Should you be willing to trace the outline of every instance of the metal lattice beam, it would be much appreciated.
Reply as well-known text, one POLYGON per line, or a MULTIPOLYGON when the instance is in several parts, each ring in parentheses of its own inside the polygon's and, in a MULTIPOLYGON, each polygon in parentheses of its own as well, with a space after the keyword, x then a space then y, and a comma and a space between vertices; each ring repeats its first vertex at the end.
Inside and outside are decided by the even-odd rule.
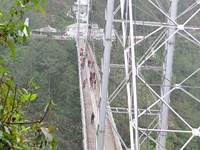
MULTIPOLYGON (((180 149, 183 149, 191 142, 193 138, 200 135, 199 130, 200 123, 197 127, 193 127, 189 121, 185 119, 185 116, 179 112, 171 105, 170 100, 171 95, 177 91, 182 92, 199 104, 199 98, 185 89, 189 86, 183 84, 191 78, 198 74, 200 68, 198 68, 189 74, 181 81, 174 82, 172 79, 174 62, 174 51, 176 51, 176 46, 175 39, 179 38, 183 38, 196 46, 200 46, 199 38, 192 34, 200 29, 200 26, 196 25, 193 26, 189 23, 196 17, 200 18, 198 15, 199 11, 199 1, 191 2, 189 6, 185 7, 181 7, 182 11, 177 13, 178 8, 181 2, 177 0, 166 1, 170 7, 165 6, 162 0, 145 0, 141 1, 121 0, 116 2, 115 7, 112 11, 107 11, 106 16, 114 16, 112 25, 116 36, 121 46, 123 52, 124 64, 109 63, 103 65, 109 65, 107 72, 111 72, 113 68, 124 69, 124 76, 119 84, 113 92, 109 95, 108 88, 106 88, 104 95, 111 106, 115 101, 120 92, 125 92, 122 90, 126 88, 127 107, 121 106, 108 108, 107 111, 118 114, 128 114, 128 119, 130 142, 125 147, 129 147, 133 150, 138 150, 146 143, 150 140, 154 143, 154 147, 157 147, 157 150, 162 150, 167 149, 166 145, 167 139, 167 133, 179 133, 192 135, 187 139, 180 149), (168 129, 169 125, 168 118, 173 116, 180 120, 187 128, 187 130, 168 129), (148 116, 153 116, 146 127, 141 127, 141 119, 148 116), (154 73, 158 78, 154 83, 150 83, 148 77, 148 73, 154 73), (140 108, 138 102, 142 99, 146 99, 146 108, 140 108), (141 89, 145 89, 145 93, 149 93, 147 98, 144 98, 140 91, 141 89), (150 29, 146 33, 141 31, 143 29, 150 29), (188 18, 186 19, 181 19, 185 14, 188 18), (146 47, 142 48, 142 43, 146 43, 146 47), (161 57, 159 61, 157 59, 156 61, 157 55, 161 57), (144 13, 143 19, 139 13, 144 13), (139 35, 142 38, 136 40, 139 35), (169 112, 174 115, 169 116, 169 112), (149 20, 144 20, 148 18, 149 16, 149 20), (160 90, 157 89, 159 85, 160 90)), ((103 71, 102 80, 108 79, 109 73, 106 76, 103 71)), ((105 47, 104 58, 105 59, 106 49, 105 47)), ((108 30, 104 31, 107 35, 108 30)), ((109 21, 107 17, 107 22, 109 21)))

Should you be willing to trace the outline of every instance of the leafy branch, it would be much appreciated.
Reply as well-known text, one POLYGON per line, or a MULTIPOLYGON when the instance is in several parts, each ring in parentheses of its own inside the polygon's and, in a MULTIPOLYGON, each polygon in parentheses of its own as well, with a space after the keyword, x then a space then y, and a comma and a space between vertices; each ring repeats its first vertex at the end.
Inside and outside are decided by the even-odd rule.
MULTIPOLYGON (((26 103, 35 100, 37 96, 33 91, 39 88, 34 84, 30 84, 28 89, 19 90, 17 84, 14 83, 13 78, 9 76, 9 71, 5 68, 6 62, 3 57, 0 57, 0 75, 3 75, 0 79, 0 149, 8 150, 13 149, 37 149, 35 150, 44 149, 56 149, 56 140, 49 132, 56 129, 55 127, 51 126, 47 128, 43 127, 43 122, 50 108, 54 104, 52 100, 49 101, 45 108, 42 116, 39 120, 33 121, 26 120, 24 117, 25 111, 24 113, 23 107, 26 103)), ((22 34, 25 28, 30 36, 30 30, 28 26, 23 23, 24 15, 26 10, 40 10, 44 14, 43 6, 47 5, 45 0, 15 0, 10 9, 6 8, 10 12, 6 13, 0 8, 0 45, 6 45, 10 48, 13 58, 16 58, 16 53, 15 48, 13 43, 17 43, 21 44, 26 41, 26 35, 22 34)), ((3 0, 0 3, 5 3, 3 0)))
POLYGON ((28 121, 25 119, 23 119, 24 114, 23 107, 22 107, 25 103, 30 102, 36 99, 37 95, 33 92, 33 90, 39 88, 34 84, 33 84, 28 85, 33 87, 28 87, 28 89, 23 89, 23 93, 20 89, 18 89, 12 78, 10 79, 8 75, 4 74, 1 79, 0 82, 0 91, 1 95, 0 104, 0 139, 1 143, 0 144, 0 148, 7 149, 8 147, 13 148, 16 146, 25 148, 27 146, 26 143, 30 143, 27 145, 33 145, 30 147, 38 147, 43 148, 49 146, 51 146, 54 150, 56 146, 55 141, 55 139, 49 132, 56 129, 55 127, 51 126, 48 128, 44 128, 43 126, 43 122, 51 106, 55 105, 51 99, 47 104, 43 112, 43 114, 41 118, 35 121, 28 121), (31 137, 35 136, 34 140, 28 140, 28 138, 31 133, 31 137), (16 141, 21 138, 25 140, 21 140, 21 143, 16 141), (43 137, 38 139, 38 136, 43 137), (41 147, 41 143, 41 142, 43 143, 41 147))
MULTIPOLYGON (((16 56, 16 54, 14 46, 12 42, 11 42, 13 39, 14 43, 24 43, 26 40, 26 36, 28 35, 23 34, 21 35, 19 34, 24 32, 25 28, 29 36, 30 34, 30 28, 22 22, 26 10, 39 10, 43 13, 41 14, 45 14, 45 12, 42 6, 46 6, 46 1, 44 0, 16 0, 11 7, 9 13, 7 14, 2 10, 0 8, 0 45, 4 45, 6 44, 10 49, 13 57, 15 58, 16 56)), ((1 3, 4 3, 4 1, 1 1, 1 3)))
POLYGON ((9 122, 9 121, 4 123, 9 124, 17 124, 22 125, 29 124, 42 123, 44 119, 45 119, 47 114, 49 110, 51 105, 55 105, 53 102, 53 100, 50 100, 46 106, 43 113, 42 117, 38 120, 37 121, 25 122, 9 122))

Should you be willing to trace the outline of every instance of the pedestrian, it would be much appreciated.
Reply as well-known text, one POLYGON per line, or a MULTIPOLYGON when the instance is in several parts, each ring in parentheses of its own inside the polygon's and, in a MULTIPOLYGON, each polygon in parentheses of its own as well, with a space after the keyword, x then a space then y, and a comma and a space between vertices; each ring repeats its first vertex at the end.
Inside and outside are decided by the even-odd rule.
POLYGON ((93 80, 95 77, 95 72, 93 72, 93 80))
POLYGON ((91 79, 90 80, 91 87, 92 87, 93 81, 94 77, 95 79, 93 72, 90 76, 91 79))
POLYGON ((90 74, 90 84, 92 88, 92 86, 93 74, 91 72, 90 74))
POLYGON ((91 64, 91 60, 89 58, 88 62, 88 66, 89 68, 91 64))
POLYGON ((91 72, 95 72, 95 69, 93 68, 90 69, 91 72))
POLYGON ((85 65, 85 55, 82 56, 82 58, 85 65))
POLYGON ((80 52, 83 52, 83 48, 80 48, 80 52))
POLYGON ((84 79, 83 82, 83 88, 84 90, 87 80, 88 79, 84 79))
POLYGON ((94 79, 93 82, 93 89, 96 89, 96 79, 94 79))
POLYGON ((93 59, 91 62, 91 67, 93 68, 94 67, 94 63, 95 63, 93 59))
POLYGON ((95 116, 93 112, 92 111, 91 118, 91 122, 93 125, 94 121, 95 116))
POLYGON ((80 52, 80 56, 83 56, 83 52, 80 52))
POLYGON ((84 69, 84 63, 81 58, 80 61, 81 69, 84 69))

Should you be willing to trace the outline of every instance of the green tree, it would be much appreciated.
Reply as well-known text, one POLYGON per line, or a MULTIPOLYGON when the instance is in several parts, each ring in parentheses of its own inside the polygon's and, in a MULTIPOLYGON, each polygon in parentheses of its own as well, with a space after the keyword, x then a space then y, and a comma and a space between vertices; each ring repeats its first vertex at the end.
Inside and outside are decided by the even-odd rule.
MULTIPOLYGON (((28 106, 26 105, 37 98, 37 94, 35 94, 35 90, 40 88, 31 81, 28 83, 26 88, 19 89, 17 84, 15 84, 14 79, 7 69, 5 69, 6 63, 4 54, 0 59, 0 116, 0 149, 8 150, 15 149, 56 149, 56 144, 55 139, 49 132, 55 129, 54 125, 47 128, 43 126, 43 122, 51 105, 54 104, 52 100, 49 101, 45 107, 43 113, 39 119, 31 120, 27 120, 24 109, 28 106)), ((46 5, 46 0, 17 0, 10 4, 7 3, 3 0, 0 2, 2 6, 10 6, 5 9, 1 8, 0 11, 0 43, 2 49, 6 50, 7 45, 11 51, 13 58, 16 58, 16 51, 13 44, 23 44, 26 40, 26 36, 24 30, 30 35, 30 29, 23 22, 25 11, 30 10, 35 10, 39 9, 44 15, 44 11, 42 5, 46 5)))
POLYGON ((34 117, 42 111, 49 99, 54 99, 56 106, 55 108, 53 107, 46 118, 45 121, 57 127, 59 129, 55 131, 57 143, 57 149, 62 150, 66 148, 71 149, 81 149, 82 147, 81 119, 80 100, 79 92, 78 73, 77 51, 76 50, 75 41, 58 41, 47 39, 38 39, 32 38, 27 40, 25 44, 16 48, 17 56, 15 60, 9 62, 8 66, 10 71, 16 76, 16 80, 19 85, 23 87, 26 86, 28 79, 32 79, 41 89, 37 92, 38 95, 36 99, 29 108, 29 116, 34 117))

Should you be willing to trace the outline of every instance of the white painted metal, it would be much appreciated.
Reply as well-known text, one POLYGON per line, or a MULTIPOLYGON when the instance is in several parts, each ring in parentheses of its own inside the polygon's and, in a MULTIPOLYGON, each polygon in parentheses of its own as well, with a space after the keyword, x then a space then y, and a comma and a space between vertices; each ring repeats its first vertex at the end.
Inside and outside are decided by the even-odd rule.
POLYGON ((77 30, 76 35, 77 33, 76 37, 76 41, 77 45, 76 44, 77 49, 78 65, 79 81, 80 97, 81 109, 82 123, 82 127, 83 143, 83 150, 87 150, 88 148, 87 140, 87 136, 86 132, 87 132, 86 126, 85 113, 83 93, 82 89, 83 85, 82 84, 81 71, 81 67, 79 62, 80 58, 80 53, 79 48, 80 50, 79 43, 79 28, 80 30, 79 22, 80 4, 80 0, 78 2, 78 18, 76 18, 77 20, 77 27, 76 32, 77 30))
POLYGON ((131 45, 130 46, 131 59, 132 71, 132 90, 130 94, 133 94, 130 101, 128 102, 129 112, 129 121, 133 123, 133 124, 130 125, 131 145, 131 149, 139 150, 140 149, 139 138, 138 121, 138 107, 137 90, 136 77, 137 73, 136 66, 136 54, 134 44, 134 34, 133 23, 133 19, 132 0, 129 0, 129 11, 130 27, 130 31, 129 36, 131 41, 130 42, 131 45), (134 104, 134 120, 132 117, 132 101, 134 104), (135 142, 134 140, 134 145, 132 145, 133 136, 132 134, 134 128, 134 136, 135 142))
POLYGON ((90 14, 89 16, 90 10, 90 0, 87 0, 87 21, 86 25, 87 23, 86 28, 86 41, 88 41, 89 31, 90 33, 89 28, 89 18, 90 14))
POLYGON ((103 66, 102 84, 101 87, 101 96, 99 112, 99 127, 97 133, 97 149, 99 150, 103 150, 104 146, 105 125, 106 117, 106 112, 107 104, 108 96, 107 98, 108 90, 109 72, 110 57, 112 41, 112 32, 113 14, 114 4, 114 0, 110 0, 108 1, 107 2, 107 7, 106 11, 107 13, 106 17, 105 40, 105 44, 103 66))
POLYGON ((80 0, 78 0, 78 6, 76 14, 77 12, 76 16, 77 16, 76 20, 77 22, 76 31, 76 43, 78 48, 79 46, 79 37, 80 23, 80 18, 79 20, 80 16, 80 0))
MULTIPOLYGON (((191 136, 180 149, 185 149, 194 137, 199 135, 190 123, 170 105, 170 94, 177 90, 180 90, 199 103, 200 102, 199 98, 187 91, 183 84, 189 79, 200 72, 198 68, 179 83, 172 83, 171 79, 172 75, 173 61, 173 54, 176 35, 178 35, 193 43, 198 46, 200 46, 199 39, 193 35, 190 31, 200 31, 200 26, 190 26, 189 23, 194 17, 198 16, 200 10, 199 8, 199 0, 194 2, 178 15, 176 13, 178 6, 178 0, 170 0, 171 7, 168 11, 160 0, 142 0, 141 3, 137 0, 120 0, 113 12, 109 11, 114 14, 113 26, 120 24, 121 28, 120 33, 118 28, 114 29, 116 36, 121 44, 124 55, 124 64, 108 64, 112 67, 122 69, 124 68, 125 75, 123 79, 113 92, 109 96, 108 100, 111 107, 109 110, 113 113, 120 114, 124 114, 128 113, 129 118, 128 125, 129 123, 130 141, 129 146, 124 146, 125 142, 123 142, 123 146, 126 148, 130 147, 131 150, 139 150, 142 144, 144 144, 148 140, 152 141, 157 150, 163 150, 167 149, 166 145, 167 137, 167 133, 175 133, 190 134, 191 136), (138 3, 149 4, 156 10, 149 10, 152 11, 156 11, 166 18, 165 21, 158 21, 160 22, 133 19, 133 9, 137 13, 138 3), (144 109, 138 108, 138 83, 143 84, 153 96, 154 100, 144 109), (157 85, 148 83, 141 70, 145 70, 149 71, 153 70, 160 73, 160 79, 164 79, 156 86, 160 86, 162 92, 160 93, 155 90, 151 85, 157 85), (178 130, 168 129, 168 112, 171 112, 189 128, 186 130, 178 130), (112 107, 112 104, 117 96, 125 87, 128 105, 127 107, 112 107), (149 66, 145 64, 163 49, 166 47, 165 55, 162 59, 163 63, 163 69, 161 64, 158 66, 149 66), (135 41, 134 31, 134 27, 142 27, 140 26, 151 27, 153 30, 147 34, 141 35, 141 39, 135 41), (144 55, 137 59, 135 53, 136 52, 141 50, 136 47, 143 42, 150 40, 154 40, 150 46, 146 48, 144 55), (140 126, 139 120, 145 116, 155 116, 146 128, 140 126), (189 12, 194 9, 194 13, 189 16, 184 23, 179 23, 177 20, 189 12), (153 39, 153 35, 157 35, 155 39, 153 39), (161 115, 157 115, 159 111, 161 115), (162 69, 163 73, 161 73, 162 69)), ((108 10, 105 16, 109 15, 108 10)))
MULTIPOLYGON (((168 28, 170 29, 167 32, 167 36, 169 36, 174 35, 167 41, 166 46, 167 49, 165 50, 166 56, 164 59, 163 69, 163 73, 164 77, 163 78, 163 82, 161 88, 161 96, 166 96, 162 99, 168 104, 170 103, 170 94, 169 92, 171 88, 172 69, 173 63, 173 59, 175 44, 175 37, 174 33, 176 32, 176 29, 172 28, 168 28)), ((166 130, 168 127, 168 119, 169 109, 162 101, 161 104, 161 113, 159 116, 159 128, 161 128, 161 130, 166 130)), ((169 24, 174 24, 177 14, 178 0, 172 0, 170 11, 170 17, 169 24), (173 21, 173 22, 171 21, 172 19, 173 21)), ((158 143, 161 145, 157 145, 157 150, 161 150, 166 149, 166 146, 167 132, 160 132, 158 136, 158 143)))

